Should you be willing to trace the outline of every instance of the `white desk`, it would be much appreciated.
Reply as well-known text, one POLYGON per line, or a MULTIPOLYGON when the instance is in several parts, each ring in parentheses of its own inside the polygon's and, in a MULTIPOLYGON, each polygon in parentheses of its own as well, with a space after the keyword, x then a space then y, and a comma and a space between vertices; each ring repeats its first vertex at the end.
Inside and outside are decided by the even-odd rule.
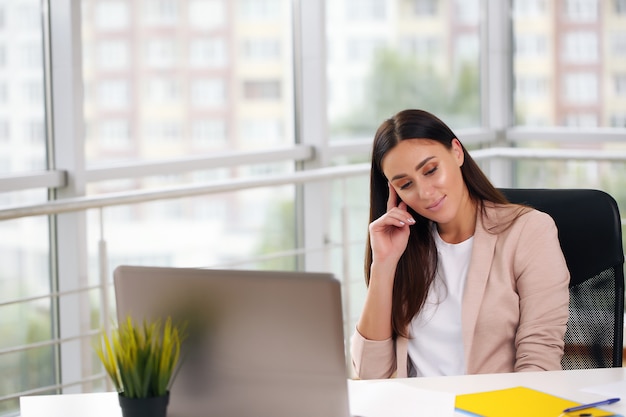
MULTIPOLYGON (((397 380, 415 387, 460 394, 500 389, 518 386, 525 386, 550 393, 565 398, 580 402, 595 401, 602 399, 600 395, 585 392, 580 390, 589 387, 621 381, 626 381, 626 368, 607 368, 603 369, 561 371, 539 372, 526 372, 502 374, 470 375, 466 376, 425 378, 412 378, 397 380)), ((626 391, 620 396, 622 400, 609 409, 626 413, 626 391)))
MULTIPOLYGON (((398 382, 422 389, 461 394, 501 389, 519 386, 524 386, 546 392, 564 398, 583 403, 597 401, 612 397, 621 397, 620 402, 601 408, 626 417, 626 368, 607 368, 597 369, 539 372, 527 372, 504 374, 494 374, 442 377, 398 379, 392 380, 398 382), (603 387, 611 384, 617 384, 622 391, 610 394, 606 392, 600 393, 587 392, 588 388, 603 387)), ((374 380, 364 382, 375 384, 383 381, 374 380)))
MULTIPOLYGON (((459 394, 491 390, 519 386, 529 387, 579 402, 592 402, 612 396, 619 396, 623 399, 618 403, 601 408, 626 416, 626 390, 620 395, 612 395, 587 392, 580 390, 616 383, 626 384, 626 368, 609 368, 605 369, 498 374, 425 378, 396 379, 392 381, 423 389, 459 394)), ((21 417, 80 417, 87 415, 94 417, 120 417, 121 413, 117 403, 116 393, 94 393, 50 396, 24 397, 21 402, 21 417)), ((373 384, 386 382, 379 380, 364 382, 373 384)), ((389 416, 393 417, 393 410, 389 410, 389 416)))

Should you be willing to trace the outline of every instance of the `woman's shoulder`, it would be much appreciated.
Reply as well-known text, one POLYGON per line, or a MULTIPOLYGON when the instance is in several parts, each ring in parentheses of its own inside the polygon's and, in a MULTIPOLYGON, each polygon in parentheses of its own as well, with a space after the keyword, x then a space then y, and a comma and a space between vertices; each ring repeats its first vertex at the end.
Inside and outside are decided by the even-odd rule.
POLYGON ((528 206, 510 203, 505 204, 483 201, 482 220, 483 226, 492 233, 499 233, 514 227, 527 227, 532 224, 538 227, 549 227, 554 224, 552 217, 548 214, 528 206))

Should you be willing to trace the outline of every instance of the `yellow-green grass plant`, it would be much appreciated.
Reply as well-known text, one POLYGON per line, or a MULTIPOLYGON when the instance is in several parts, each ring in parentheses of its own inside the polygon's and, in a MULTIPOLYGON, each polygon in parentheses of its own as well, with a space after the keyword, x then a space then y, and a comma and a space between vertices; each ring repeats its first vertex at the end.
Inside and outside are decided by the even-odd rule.
POLYGON ((177 325, 173 324, 171 317, 167 318, 162 331, 161 321, 137 323, 127 316, 127 320, 111 331, 110 338, 106 332, 102 332, 99 341, 95 346, 95 350, 118 393, 128 398, 143 398, 163 396, 167 393, 179 360, 185 328, 184 324, 177 325))

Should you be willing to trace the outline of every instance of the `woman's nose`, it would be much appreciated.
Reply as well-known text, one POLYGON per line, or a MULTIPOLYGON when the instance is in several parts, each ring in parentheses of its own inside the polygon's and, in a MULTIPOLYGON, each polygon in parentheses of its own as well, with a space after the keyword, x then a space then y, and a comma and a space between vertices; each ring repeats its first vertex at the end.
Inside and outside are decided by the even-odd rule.
POLYGON ((422 199, 428 199, 432 197, 434 189, 432 186, 427 183, 424 183, 419 185, 418 190, 419 198, 422 199))

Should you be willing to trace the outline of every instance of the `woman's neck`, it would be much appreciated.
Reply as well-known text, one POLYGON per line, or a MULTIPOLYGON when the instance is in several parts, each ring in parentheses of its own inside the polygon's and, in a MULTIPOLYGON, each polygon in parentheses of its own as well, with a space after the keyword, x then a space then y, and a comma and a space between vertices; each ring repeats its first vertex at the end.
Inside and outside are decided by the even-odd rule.
POLYGON ((455 244, 463 242, 473 236, 475 232, 476 222, 476 216, 477 204, 470 198, 468 193, 462 201, 455 219, 447 224, 437 224, 438 231, 441 239, 448 243, 455 244))

